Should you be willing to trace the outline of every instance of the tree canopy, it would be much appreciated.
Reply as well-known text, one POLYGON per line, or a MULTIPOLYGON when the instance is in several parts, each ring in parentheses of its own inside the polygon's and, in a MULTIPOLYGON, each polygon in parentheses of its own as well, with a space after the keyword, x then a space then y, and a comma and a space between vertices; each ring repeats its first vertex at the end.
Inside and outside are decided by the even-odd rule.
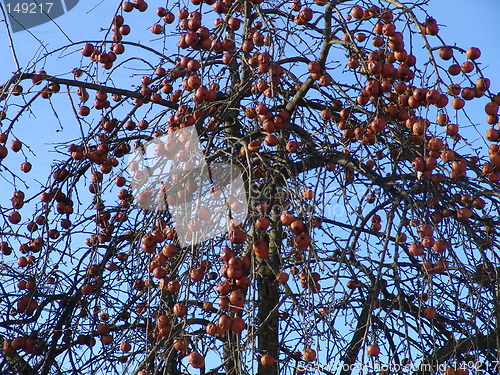
POLYGON ((499 95, 492 90, 478 48, 442 40, 438 19, 427 13, 426 2, 324 0, 281 2, 262 0, 195 0, 152 8, 153 3, 116 1, 116 12, 99 19, 95 27, 104 26, 102 39, 64 43, 52 50, 42 47, 29 62, 19 62, 12 47, 18 69, 0 85, 0 169, 3 183, 13 194, 0 197, 0 333, 2 374, 95 374, 174 375, 186 373, 219 374, 438 374, 498 373, 500 330, 498 234, 500 205, 500 157, 498 120, 499 95), (18 136, 49 121, 59 126, 57 142, 42 156, 37 137, 18 136), (42 178, 36 173, 37 159, 50 160, 50 173, 42 178))

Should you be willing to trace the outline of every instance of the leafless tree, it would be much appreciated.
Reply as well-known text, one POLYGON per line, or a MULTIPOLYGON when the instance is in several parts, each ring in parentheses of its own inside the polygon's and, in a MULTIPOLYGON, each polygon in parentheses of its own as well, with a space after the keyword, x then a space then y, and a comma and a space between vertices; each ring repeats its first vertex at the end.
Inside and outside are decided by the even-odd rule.
POLYGON ((365 374, 465 374, 481 367, 484 374, 496 374, 500 339, 498 247, 500 156, 497 112, 500 101, 480 67, 480 49, 451 45, 440 38, 438 22, 426 13, 426 2, 320 0, 283 2, 255 0, 199 0, 152 9, 143 0, 119 1, 102 40, 75 42, 43 54, 7 78, 0 91, 0 165, 3 183, 12 190, 12 199, 1 197, 1 259, 0 340, 4 343, 0 365, 1 374, 178 374, 199 371, 204 374, 290 374, 294 373, 351 374, 361 365, 365 374), (51 174, 44 182, 33 177, 31 139, 17 139, 17 129, 40 126, 36 116, 41 107, 52 111, 68 141, 53 148, 51 174), (134 24, 137 12, 147 13, 150 24, 134 24), (470 110, 475 101, 484 105, 486 117, 470 110), (244 192, 231 199, 236 180, 244 192))

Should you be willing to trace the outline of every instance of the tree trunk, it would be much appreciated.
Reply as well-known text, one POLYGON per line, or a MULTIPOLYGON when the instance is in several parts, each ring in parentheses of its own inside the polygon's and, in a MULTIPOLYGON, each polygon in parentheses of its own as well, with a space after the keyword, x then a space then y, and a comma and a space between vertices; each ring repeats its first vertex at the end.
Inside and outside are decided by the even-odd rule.
MULTIPOLYGON (((277 362, 272 366, 263 366, 259 361, 259 375, 275 375, 279 374, 279 367, 278 363, 279 353, 278 316, 275 307, 278 305, 280 296, 278 284, 275 275, 270 267, 262 263, 263 270, 259 273, 258 284, 258 293, 259 301, 257 317, 259 323, 266 322, 258 338, 258 347, 260 355, 270 354, 277 362)), ((275 202, 271 202, 271 207, 274 207, 272 214, 272 221, 275 226, 270 232, 270 254, 268 259, 274 269, 279 267, 279 249, 281 248, 282 234, 280 228, 279 218, 280 212, 276 208, 275 202)))
POLYGON ((279 298, 279 291, 272 271, 268 268, 271 275, 261 275, 258 280, 259 306, 257 317, 260 322, 267 321, 258 338, 258 343, 259 353, 262 355, 268 354, 276 359, 276 364, 272 366, 266 367, 259 362, 259 375, 277 375, 279 372, 277 361, 279 354, 278 319, 277 313, 268 320, 268 316, 273 313, 274 307, 278 304, 279 298))

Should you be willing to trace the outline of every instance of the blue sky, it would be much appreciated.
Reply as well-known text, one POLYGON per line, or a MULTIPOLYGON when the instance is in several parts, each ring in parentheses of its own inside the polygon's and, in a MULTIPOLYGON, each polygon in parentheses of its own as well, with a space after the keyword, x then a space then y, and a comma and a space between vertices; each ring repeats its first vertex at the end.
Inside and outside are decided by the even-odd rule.
MULTIPOLYGON (((482 52, 480 61, 487 76, 491 78, 493 92, 500 92, 500 76, 497 71, 500 64, 500 51, 497 34, 498 16, 500 9, 500 3, 496 0, 476 0, 472 6, 470 0, 430 0, 429 14, 436 18, 441 26, 440 35, 450 44, 456 43, 464 48, 475 46, 480 48, 482 52)), ((70 41, 99 40, 103 38, 104 33, 100 28, 109 26, 112 16, 116 10, 119 1, 86 0, 80 2, 76 7, 66 14, 56 19, 57 24, 49 23, 38 26, 27 32, 19 32, 12 35, 17 57, 21 66, 29 65, 33 58, 40 55, 40 40, 44 43, 46 50, 52 50, 66 44, 70 41)), ((14 133, 22 140, 31 142, 34 150, 45 149, 49 150, 53 147, 46 143, 61 141, 68 135, 59 131, 60 127, 54 119, 48 120, 44 113, 52 117, 52 110, 45 102, 37 100, 39 106, 35 115, 39 114, 36 122, 24 122, 24 126, 17 126, 14 133)), ((151 1, 149 9, 144 14, 136 11, 126 14, 126 22, 132 26, 132 39, 140 34, 143 39, 139 41, 147 46, 153 35, 146 30, 158 19, 153 12, 160 3, 151 1)), ((5 82, 16 68, 9 47, 9 43, 4 24, 0 24, 0 81, 5 82)), ((27 158, 35 165, 30 177, 36 177, 44 181, 50 161, 50 157, 40 159, 41 153, 37 152, 37 160, 27 158), (35 163, 43 161, 44 167, 38 170, 35 163)), ((81 54, 77 53, 64 60, 74 65, 62 66, 45 66, 49 74, 68 72, 79 63, 81 54)), ((63 116, 64 108, 54 108, 62 118, 62 126, 66 129, 74 127, 74 119, 63 116)), ((477 105, 478 111, 474 111, 476 122, 485 122, 481 107, 486 103, 482 100, 475 104, 471 102, 468 106, 477 105)), ((20 153, 7 159, 16 167, 25 160, 20 153)), ((0 187, 0 191, 11 191, 10 187, 0 187)), ((129 89, 131 82, 127 81, 124 87, 129 89)), ((76 47, 61 54, 81 49, 76 47)))
MULTIPOLYGON (((470 0, 430 0, 429 14, 436 18, 441 26, 440 34, 450 45, 455 43, 464 48, 475 46, 483 51, 480 61, 487 76, 491 78, 493 92, 500 92, 500 77, 498 70, 500 63, 500 51, 497 34, 498 16, 500 9, 500 2, 496 0, 476 0, 472 6, 470 0)), ((49 23, 38 26, 27 32, 19 32, 12 35, 17 57, 21 66, 29 65, 33 58, 40 55, 40 40, 48 51, 69 43, 90 40, 102 40, 104 33, 100 27, 108 27, 119 1, 86 0, 80 2, 76 7, 66 14, 56 19, 57 24, 49 23)), ((33 163, 34 167, 29 177, 45 182, 51 158, 47 152, 54 148, 51 143, 68 139, 67 131, 76 125, 74 118, 66 115, 68 109, 62 106, 54 108, 62 120, 63 132, 59 131, 61 127, 54 118, 53 111, 46 101, 37 100, 37 104, 34 121, 23 120, 23 125, 15 127, 15 135, 24 141, 29 142, 36 152, 36 158, 28 156, 28 160, 33 163)), ((146 46, 153 36, 148 30, 149 26, 157 20, 154 10, 161 2, 150 1, 150 7, 145 13, 135 12, 125 14, 125 22, 132 26, 132 40, 139 35, 143 38, 138 40, 146 46)), ((5 82, 16 68, 10 50, 4 23, 0 25, 0 81, 5 82)), ((49 74, 68 72, 80 62, 80 55, 78 52, 63 60, 71 65, 45 66, 49 74)), ((474 120, 487 126, 484 122, 484 115, 482 111, 485 102, 482 98, 477 104, 470 102, 467 106, 477 105, 474 120)), ((25 158, 19 153, 15 155, 11 152, 8 158, 9 165, 16 169, 25 158)), ((8 192, 9 196, 12 188, 0 183, 0 192, 8 192)), ((133 81, 125 81, 125 88, 129 88, 133 81)), ((64 52, 78 51, 81 47, 76 47, 64 52)))
MULTIPOLYGON (((446 26, 441 28, 440 35, 451 43, 456 42, 464 46, 478 46, 482 51, 482 62, 493 65, 500 60, 500 51, 497 38, 498 14, 500 10, 500 3, 496 0, 476 0, 473 4, 468 0, 431 0, 428 8, 431 15, 437 19, 440 24, 446 26)), ((80 2, 74 9, 56 20, 57 24, 73 42, 102 37, 99 27, 107 27, 119 1, 86 0, 80 2)), ((46 43, 48 49, 55 48, 68 41, 65 35, 60 31, 56 25, 48 23, 34 28, 30 30, 35 36, 46 43)), ((38 48, 39 42, 26 31, 13 34, 14 43, 17 47, 17 52, 21 65, 29 61, 38 48)), ((0 52, 2 68, 0 78, 5 78, 14 68, 8 46, 4 24, 0 28, 0 52)), ((144 13, 132 12, 126 22, 139 25, 142 19, 147 21, 142 27, 147 28, 155 17, 151 17, 157 2, 150 1, 150 8, 144 13)))
MULTIPOLYGON (((500 0, 476 0, 472 6, 470 0, 430 0, 429 14, 436 18, 441 26, 440 35, 450 44, 456 43, 465 49, 471 46, 479 47, 482 52, 481 62, 486 74, 492 81, 492 90, 496 92, 500 91, 500 51, 497 34, 500 0)), ((13 39, 19 61, 22 66, 27 65, 33 57, 39 53, 40 39, 44 42, 48 50, 52 50, 71 41, 96 40, 102 39, 104 33, 98 29, 109 25, 118 1, 106 0, 81 0, 76 8, 56 20, 56 24, 45 24, 32 29, 32 34, 25 32, 13 34, 13 39)), ((45 182, 51 159, 52 142, 61 142, 68 138, 68 132, 75 128, 75 119, 62 105, 55 108, 60 117, 64 132, 57 132, 61 128, 52 115, 52 110, 45 101, 37 101, 36 119, 29 121, 24 120, 16 126, 16 136, 31 145, 37 154, 36 158, 28 155, 28 160, 34 164, 34 169, 28 177, 45 182)), ((0 82, 6 81, 15 67, 10 51, 5 29, 0 24, 0 82)), ((134 12, 126 15, 126 22, 132 25, 133 33, 136 28, 145 31, 155 21, 154 10, 157 2, 150 1, 150 9, 145 13, 134 12)), ((49 74, 58 73, 62 70, 68 71, 80 62, 80 54, 73 54, 70 59, 73 65, 64 67, 60 66, 45 66, 49 74)), ((2 197, 0 205, 5 204, 12 191, 11 187, 0 181, 0 193, 2 197)), ((485 100, 480 100, 478 104, 478 111, 474 111, 474 119, 484 123, 484 129, 487 129, 482 111, 485 100)), ((24 159, 23 155, 10 153, 8 163, 15 169, 24 159)), ((147 44, 152 37, 151 33, 140 33, 144 35, 142 43, 147 44)), ((128 81, 124 83, 126 89, 132 83, 128 81)), ((71 50, 78 51, 79 47, 71 50)))
MULTIPOLYGON (((446 25, 441 27, 440 35, 450 43, 455 43, 466 48, 469 46, 475 46, 481 49, 482 53, 481 61, 485 65, 489 65, 492 67, 486 71, 493 76, 493 72, 500 78, 498 72, 500 60, 500 52, 498 36, 498 13, 500 10, 500 2, 496 0, 477 0, 473 2, 465 0, 430 0, 429 12, 433 17, 437 19, 439 24, 446 25)), ((500 90, 500 84, 499 79, 495 80, 492 79, 492 83, 496 90, 500 90)))

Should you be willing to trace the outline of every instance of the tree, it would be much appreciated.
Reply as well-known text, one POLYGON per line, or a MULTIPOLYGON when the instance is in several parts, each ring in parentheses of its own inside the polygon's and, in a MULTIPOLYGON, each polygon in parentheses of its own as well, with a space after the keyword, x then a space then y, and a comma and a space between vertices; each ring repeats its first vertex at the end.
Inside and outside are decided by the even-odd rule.
POLYGON ((438 21, 425 13, 426 0, 409 6, 394 0, 356 2, 347 0, 280 3, 253 1, 199 1, 151 11, 144 0, 120 1, 103 40, 72 43, 42 55, 13 74, 2 86, 0 150, 2 177, 12 190, 12 200, 2 197, 0 335, 3 347, 0 368, 4 374, 182 374, 198 368, 204 374, 287 374, 314 371, 326 374, 352 374, 361 362, 366 373, 379 373, 381 363, 394 365, 384 373, 402 373, 405 365, 411 374, 463 374, 482 365, 483 373, 496 374, 500 333, 498 246, 500 160, 498 118, 499 95, 493 93, 480 65, 480 50, 448 44, 439 35, 438 21), (30 139, 16 139, 16 128, 40 126, 31 118, 41 108, 50 108, 63 125, 67 143, 55 145, 56 157, 46 182, 30 177, 30 139), (470 100, 483 103, 487 120, 472 118, 470 100), (128 26, 141 11, 153 25, 128 26), (147 27, 154 36, 149 44, 139 30, 147 27), (24 160, 18 172, 16 153, 22 151, 24 160))

